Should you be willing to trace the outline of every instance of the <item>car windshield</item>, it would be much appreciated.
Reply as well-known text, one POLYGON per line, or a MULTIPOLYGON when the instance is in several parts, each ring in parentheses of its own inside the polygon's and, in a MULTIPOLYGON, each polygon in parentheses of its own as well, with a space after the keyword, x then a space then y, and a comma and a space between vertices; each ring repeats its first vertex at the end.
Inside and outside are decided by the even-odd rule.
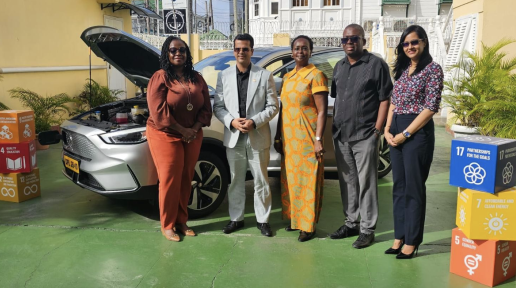
MULTIPOLYGON (((231 66, 236 65, 236 61, 234 55, 230 55, 226 56, 211 56, 199 62, 194 65, 194 69, 202 74, 205 80, 209 86, 210 90, 216 87, 218 73, 223 70, 231 66)), ((261 58, 259 57, 251 57, 251 63, 256 64, 261 58)))

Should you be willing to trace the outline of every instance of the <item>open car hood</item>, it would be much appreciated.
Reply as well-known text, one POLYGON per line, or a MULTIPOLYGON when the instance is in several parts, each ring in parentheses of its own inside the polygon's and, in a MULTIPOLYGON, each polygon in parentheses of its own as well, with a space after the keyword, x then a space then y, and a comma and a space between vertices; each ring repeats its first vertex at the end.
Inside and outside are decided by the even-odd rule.
POLYGON ((96 26, 86 29, 81 35, 81 39, 90 47, 94 54, 103 59, 118 70, 133 83, 139 87, 147 87, 149 80, 156 71, 160 69, 159 60, 160 54, 160 50, 146 42, 132 35, 114 28, 106 26, 96 26))

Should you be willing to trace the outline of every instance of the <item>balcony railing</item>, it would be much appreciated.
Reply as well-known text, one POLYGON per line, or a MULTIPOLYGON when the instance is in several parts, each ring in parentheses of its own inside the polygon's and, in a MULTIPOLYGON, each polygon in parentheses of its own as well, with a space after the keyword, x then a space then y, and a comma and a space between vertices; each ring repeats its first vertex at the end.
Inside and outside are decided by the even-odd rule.
POLYGON ((382 5, 409 5, 411 2, 411 0, 382 0, 382 5))

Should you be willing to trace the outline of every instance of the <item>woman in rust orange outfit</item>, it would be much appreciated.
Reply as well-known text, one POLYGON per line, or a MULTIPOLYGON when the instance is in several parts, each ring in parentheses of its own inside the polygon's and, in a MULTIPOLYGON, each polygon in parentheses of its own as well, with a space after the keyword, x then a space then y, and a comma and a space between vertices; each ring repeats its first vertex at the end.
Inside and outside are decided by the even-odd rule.
POLYGON ((187 206, 191 191, 191 184, 194 174, 194 170, 200 151, 203 135, 201 127, 210 125, 212 111, 207 84, 201 75, 193 69, 192 58, 188 46, 179 38, 170 35, 163 45, 160 58, 160 65, 161 69, 154 73, 147 86, 147 99, 150 116, 147 122, 147 138, 152 156, 157 169, 159 181, 159 200, 161 227, 163 235, 169 240, 179 242, 180 238, 176 231, 187 236, 196 236, 195 232, 187 226, 188 215, 187 206))
POLYGON ((328 92, 327 77, 312 64, 308 64, 313 50, 313 42, 309 37, 302 35, 295 38, 291 44, 292 54, 296 64, 295 69, 284 75, 281 96, 281 108, 274 148, 283 155, 282 159, 281 180, 282 213, 284 219, 290 219, 291 223, 284 229, 288 231, 300 230, 299 241, 303 242, 311 239, 315 234, 315 226, 319 219, 322 203, 324 173, 323 158, 324 151, 322 139, 326 122, 328 102, 328 92))

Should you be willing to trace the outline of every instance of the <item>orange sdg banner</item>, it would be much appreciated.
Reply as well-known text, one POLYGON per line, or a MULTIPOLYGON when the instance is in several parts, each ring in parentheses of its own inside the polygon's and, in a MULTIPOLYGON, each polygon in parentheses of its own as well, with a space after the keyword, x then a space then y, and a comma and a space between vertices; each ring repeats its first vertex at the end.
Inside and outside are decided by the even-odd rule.
POLYGON ((5 110, 0 112, 0 143, 19 143, 34 140, 36 136, 35 131, 34 112, 31 110, 5 110))
POLYGON ((452 229, 452 240, 451 255, 450 272, 455 274, 491 287, 493 287, 515 276, 516 274, 516 242, 512 241, 482 240, 471 240, 458 228, 452 229))

